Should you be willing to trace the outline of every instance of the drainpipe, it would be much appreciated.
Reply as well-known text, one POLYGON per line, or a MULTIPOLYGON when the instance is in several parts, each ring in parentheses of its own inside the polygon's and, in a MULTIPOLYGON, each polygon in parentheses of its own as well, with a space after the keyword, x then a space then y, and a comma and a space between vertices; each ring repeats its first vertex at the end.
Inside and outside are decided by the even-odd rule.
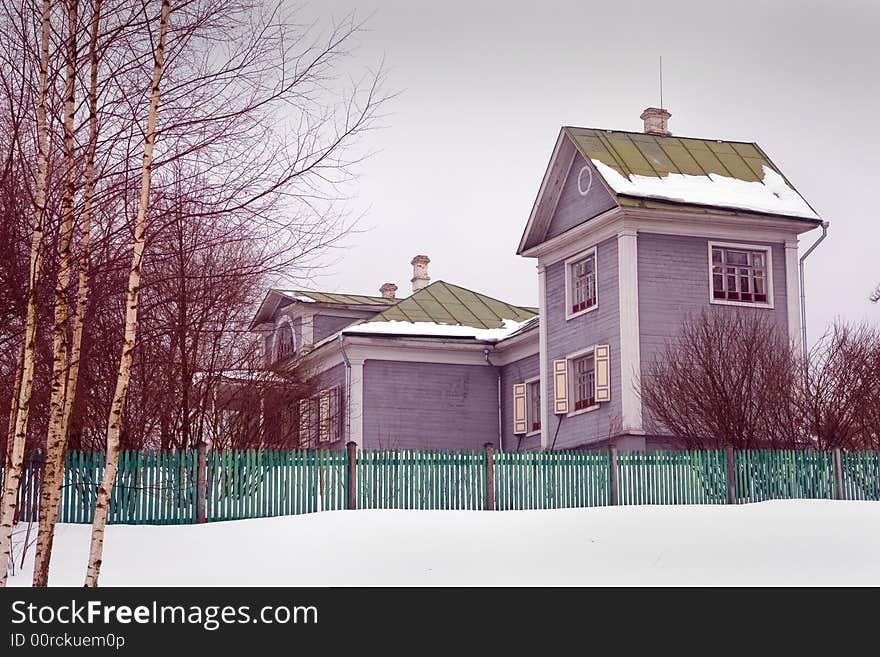
POLYGON ((827 236, 827 230, 830 225, 828 221, 823 221, 821 225, 822 230, 822 234, 810 248, 800 257, 799 262, 800 291, 802 331, 802 343, 804 367, 804 372, 806 377, 809 367, 809 352, 807 344, 807 331, 805 301, 805 289, 804 262, 806 259, 827 236))
POLYGON ((498 450, 503 451, 503 430, 502 407, 502 399, 501 395, 502 389, 501 375, 500 368, 492 364, 489 358, 490 349, 488 347, 484 349, 484 353, 487 364, 495 368, 497 375, 497 388, 498 410, 498 450))
POLYGON ((342 356, 346 367, 345 385, 346 426, 347 432, 346 439, 346 443, 351 439, 350 432, 350 409, 351 387, 351 365, 346 353, 344 345, 344 335, 340 330, 339 337, 339 344, 342 356))

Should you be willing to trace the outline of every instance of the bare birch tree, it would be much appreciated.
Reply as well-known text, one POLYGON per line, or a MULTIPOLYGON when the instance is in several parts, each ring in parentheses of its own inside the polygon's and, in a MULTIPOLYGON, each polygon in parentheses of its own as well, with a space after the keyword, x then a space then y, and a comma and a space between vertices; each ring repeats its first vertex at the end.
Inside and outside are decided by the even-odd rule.
POLYGON ((141 269, 147 224, 153 154, 156 132, 161 80, 165 61, 165 46, 171 10, 171 0, 162 0, 158 39, 155 49, 150 101, 144 145, 144 153, 141 174, 141 189, 132 245, 132 259, 129 274, 126 304, 125 335, 114 395, 107 427, 107 440, 104 473, 97 494, 85 586, 97 587, 102 561, 104 535, 109 507, 110 497, 115 480, 118 466, 119 442, 123 409, 128 389, 136 338, 141 269))
POLYGON ((48 165, 48 133, 46 120, 48 88, 49 50, 51 31, 51 0, 43 0, 41 26, 39 87, 38 95, 37 122, 38 151, 33 216, 33 228, 30 251, 29 284, 22 363, 20 381, 17 385, 17 400, 14 405, 15 413, 14 433, 8 439, 11 443, 2 499, 0 503, 0 588, 5 586, 12 553, 12 536, 18 489, 25 444, 34 374, 37 321, 36 293, 40 275, 46 200, 48 165))
MULTIPOLYGON (((33 586, 44 587, 48 585, 50 560, 63 483, 65 457, 72 410, 77 389, 85 314, 89 291, 89 269, 90 265, 92 209, 95 189, 95 157, 98 135, 97 115, 98 41, 102 0, 94 0, 89 40, 88 137, 84 202, 81 224, 79 272, 73 334, 69 354, 69 365, 58 385, 63 387, 60 408, 53 402, 53 415, 47 439, 46 463, 41 492, 40 513, 33 581, 33 586)), ((67 155, 73 160, 72 150, 73 96, 72 88, 74 75, 70 64, 76 60, 75 34, 77 2, 72 2, 70 8, 69 27, 71 34, 68 52, 68 101, 70 105, 65 126, 65 137, 71 137, 67 155)), ((68 163, 68 189, 65 194, 65 201, 72 215, 73 192, 72 162, 68 163)), ((56 333, 66 330, 66 312, 56 314, 56 333)), ((56 310, 60 303, 67 303, 66 288, 63 293, 56 289, 56 310)), ((68 283, 60 278, 62 270, 69 270, 69 264, 64 262, 65 253, 62 248, 62 267, 59 271, 59 283, 68 283)))

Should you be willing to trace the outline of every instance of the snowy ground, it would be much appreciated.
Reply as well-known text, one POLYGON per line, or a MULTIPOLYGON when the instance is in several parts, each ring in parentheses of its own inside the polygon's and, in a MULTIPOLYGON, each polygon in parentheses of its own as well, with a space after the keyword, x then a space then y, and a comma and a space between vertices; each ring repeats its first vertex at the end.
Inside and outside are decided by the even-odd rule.
MULTIPOLYGON (((200 526, 112 526, 108 528, 101 581, 103 585, 702 585, 880 585, 880 503, 796 500, 736 506, 646 506, 545 511, 487 512, 342 511, 281 518, 214 523, 200 526)), ((82 586, 90 526, 59 525, 51 576, 52 585, 82 586)), ((12 577, 11 585, 29 585, 32 566, 12 577)))

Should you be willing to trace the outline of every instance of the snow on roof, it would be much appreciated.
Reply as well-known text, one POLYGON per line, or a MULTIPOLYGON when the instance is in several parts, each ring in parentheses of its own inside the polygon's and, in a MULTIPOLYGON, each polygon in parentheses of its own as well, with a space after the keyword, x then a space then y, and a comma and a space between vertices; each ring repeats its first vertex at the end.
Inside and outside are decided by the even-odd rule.
POLYGON ((694 175, 670 173, 662 177, 631 174, 627 177, 597 159, 591 158, 592 162, 603 177, 616 193, 642 197, 662 199, 696 204, 739 209, 813 219, 820 219, 799 194, 789 186, 781 175, 770 167, 763 165, 763 181, 748 181, 712 173, 705 175, 694 175))
POLYGON ((394 320, 365 322, 342 330, 344 334, 408 335, 415 336, 448 337, 459 337, 472 338, 483 341, 496 342, 510 336, 532 319, 521 322, 508 319, 502 319, 502 327, 489 329, 472 327, 459 324, 444 324, 432 322, 414 322, 394 320))

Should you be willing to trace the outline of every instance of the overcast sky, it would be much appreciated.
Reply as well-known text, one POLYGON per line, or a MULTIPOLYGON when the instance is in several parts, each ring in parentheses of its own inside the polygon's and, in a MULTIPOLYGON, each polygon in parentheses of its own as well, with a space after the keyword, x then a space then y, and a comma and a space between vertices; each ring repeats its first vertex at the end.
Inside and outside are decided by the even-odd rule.
MULTIPOLYGON (((328 291, 376 294, 381 283, 395 281, 404 293, 410 292, 411 256, 424 253, 431 257, 430 275, 513 303, 534 305, 538 301, 535 261, 514 255, 561 125, 641 130, 640 112, 658 102, 658 56, 663 56, 664 100, 674 135, 757 141, 821 216, 831 222, 829 237, 807 261, 807 321, 813 337, 834 317, 880 322, 880 308, 866 299, 880 276, 880 224, 874 192, 880 187, 880 115, 880 50, 876 47, 880 5, 875 0, 715 2, 674 0, 589 2, 543 0, 536 2, 377 0, 324 0, 307 5, 306 13, 326 19, 354 10, 369 20, 370 32, 361 36, 357 59, 367 67, 385 56, 389 89, 401 92, 390 105, 385 129, 371 134, 368 146, 382 150, 363 166, 354 206, 368 210, 361 232, 348 238, 345 250, 316 285, 328 291)), ((818 230, 801 236, 802 254, 818 234, 818 230)))

